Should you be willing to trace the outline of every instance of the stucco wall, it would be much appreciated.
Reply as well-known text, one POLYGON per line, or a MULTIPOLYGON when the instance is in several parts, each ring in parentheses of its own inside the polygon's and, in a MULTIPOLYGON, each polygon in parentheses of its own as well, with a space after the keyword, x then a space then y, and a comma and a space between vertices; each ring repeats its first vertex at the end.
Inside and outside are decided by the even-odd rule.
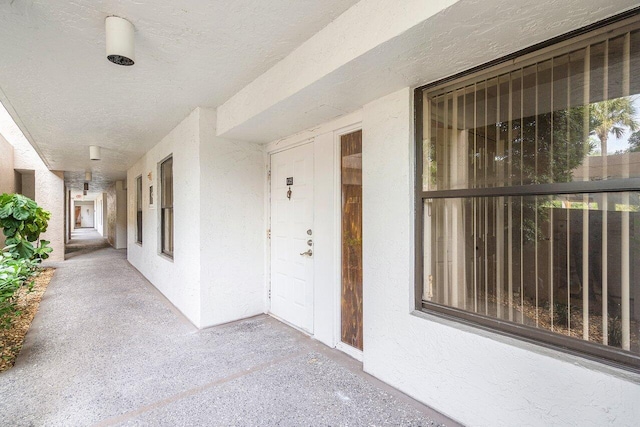
MULTIPOLYGON (((10 144, 0 135, 0 194, 5 193, 11 193, 15 191, 14 153, 12 145, 10 144)), ((5 238, 4 234, 0 232, 0 250, 3 246, 4 248, 5 238)))
POLYGON ((414 156, 412 91, 407 88, 365 105, 363 115, 363 233, 366 243, 363 248, 364 266, 364 367, 366 371, 436 409, 468 425, 593 425, 636 425, 640 417, 640 376, 551 350, 430 316, 412 314, 414 281, 413 222, 413 174, 414 156))
POLYGON ((110 244, 116 249, 123 249, 127 247, 127 191, 123 189, 123 181, 117 181, 108 188, 106 195, 107 202, 106 215, 107 213, 106 228, 107 238, 110 244))
POLYGON ((96 197, 95 201, 96 223, 95 227, 98 233, 104 237, 106 237, 107 228, 108 215, 105 215, 105 205, 106 199, 104 195, 106 193, 102 193, 96 197))
POLYGON ((34 178, 25 181, 33 183, 33 188, 22 188, 23 192, 33 194, 36 202, 51 213, 47 232, 41 235, 41 239, 49 240, 53 250, 49 259, 53 261, 64 261, 64 181, 63 172, 50 171, 42 161, 33 148, 20 132, 16 131, 16 129, 7 129, 7 139, 13 147, 13 167, 20 170, 33 171, 34 178))
POLYGON ((127 171, 127 188, 131 189, 127 195, 128 223, 128 260, 180 310, 197 326, 201 326, 200 315, 200 210, 199 206, 200 194, 199 131, 199 109, 196 109, 127 171), (159 163, 173 154, 174 194, 174 255, 173 260, 160 254, 159 240, 160 236, 159 163), (142 245, 135 242, 136 215, 136 191, 135 178, 141 175, 143 180, 143 241, 142 245), (149 185, 154 187, 154 207, 149 206, 149 185))
POLYGON ((200 183, 201 241, 201 271, 202 295, 201 300, 202 326, 208 326, 227 322, 265 312, 263 259, 266 230, 264 226, 264 184, 266 176, 262 146, 251 143, 227 140, 216 136, 216 111, 208 109, 200 109, 200 165, 201 179, 200 183))
POLYGON ((5 193, 11 193, 15 191, 14 153, 13 147, 0 134, 0 194, 5 193))
POLYGON ((46 210, 52 213, 49 221, 47 231, 40 236, 41 239, 49 240, 53 251, 50 256, 49 260, 54 261, 64 261, 64 176, 63 172, 55 171, 49 171, 42 163, 42 167, 38 167, 35 171, 35 199, 38 204, 46 210))
POLYGON ((116 242, 114 246, 117 249, 125 249, 127 245, 127 191, 124 187, 124 181, 116 181, 116 221, 115 225, 116 233, 115 231, 116 242))

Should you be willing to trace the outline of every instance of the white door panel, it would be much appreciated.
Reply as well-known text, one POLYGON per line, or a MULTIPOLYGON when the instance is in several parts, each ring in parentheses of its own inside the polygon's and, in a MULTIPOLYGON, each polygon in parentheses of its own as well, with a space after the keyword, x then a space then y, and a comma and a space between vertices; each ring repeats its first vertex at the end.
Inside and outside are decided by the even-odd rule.
POLYGON ((313 239, 313 147, 311 143, 271 155, 271 296, 271 312, 285 321, 308 332, 313 333, 313 255, 301 255, 309 250, 313 251, 313 246, 308 246, 308 241, 313 239), (287 179, 293 179, 293 185, 287 185, 287 179), (291 190, 290 199, 286 194, 291 190), (307 233, 311 229, 311 235, 307 233))

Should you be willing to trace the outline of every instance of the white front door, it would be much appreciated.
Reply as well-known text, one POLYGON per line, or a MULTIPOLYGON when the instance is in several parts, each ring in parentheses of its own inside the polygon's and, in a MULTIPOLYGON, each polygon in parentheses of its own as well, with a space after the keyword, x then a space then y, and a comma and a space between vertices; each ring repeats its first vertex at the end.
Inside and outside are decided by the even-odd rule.
POLYGON ((313 179, 313 145, 310 143, 271 155, 271 312, 282 320, 310 333, 313 333, 313 179))

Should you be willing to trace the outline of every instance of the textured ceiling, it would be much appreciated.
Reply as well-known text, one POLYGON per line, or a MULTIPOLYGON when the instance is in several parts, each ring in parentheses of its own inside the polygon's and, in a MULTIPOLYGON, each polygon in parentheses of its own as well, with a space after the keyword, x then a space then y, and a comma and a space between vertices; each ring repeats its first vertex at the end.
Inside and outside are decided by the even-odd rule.
POLYGON ((0 99, 51 170, 64 170, 69 183, 80 183, 86 169, 93 171, 95 180, 106 182, 124 177, 126 169, 181 121, 196 106, 217 106, 261 74, 354 4, 357 0, 219 0, 180 2, 165 0, 146 2, 127 0, 100 1, 95 0, 54 1, 48 0, 1 0, 0 8, 0 99), (135 25, 136 63, 133 67, 121 67, 108 62, 105 56, 104 20, 109 14, 128 18, 135 25), (102 146, 102 160, 96 163, 89 160, 89 144, 102 146))

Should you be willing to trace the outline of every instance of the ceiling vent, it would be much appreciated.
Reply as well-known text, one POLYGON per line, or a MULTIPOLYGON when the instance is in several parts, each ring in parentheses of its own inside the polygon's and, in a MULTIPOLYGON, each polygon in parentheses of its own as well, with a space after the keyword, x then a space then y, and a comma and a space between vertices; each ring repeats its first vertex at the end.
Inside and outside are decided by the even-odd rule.
POLYGON ((125 19, 115 16, 108 16, 105 21, 106 33, 106 52, 108 60, 118 65, 129 66, 133 65, 135 62, 134 27, 132 23, 125 19))

